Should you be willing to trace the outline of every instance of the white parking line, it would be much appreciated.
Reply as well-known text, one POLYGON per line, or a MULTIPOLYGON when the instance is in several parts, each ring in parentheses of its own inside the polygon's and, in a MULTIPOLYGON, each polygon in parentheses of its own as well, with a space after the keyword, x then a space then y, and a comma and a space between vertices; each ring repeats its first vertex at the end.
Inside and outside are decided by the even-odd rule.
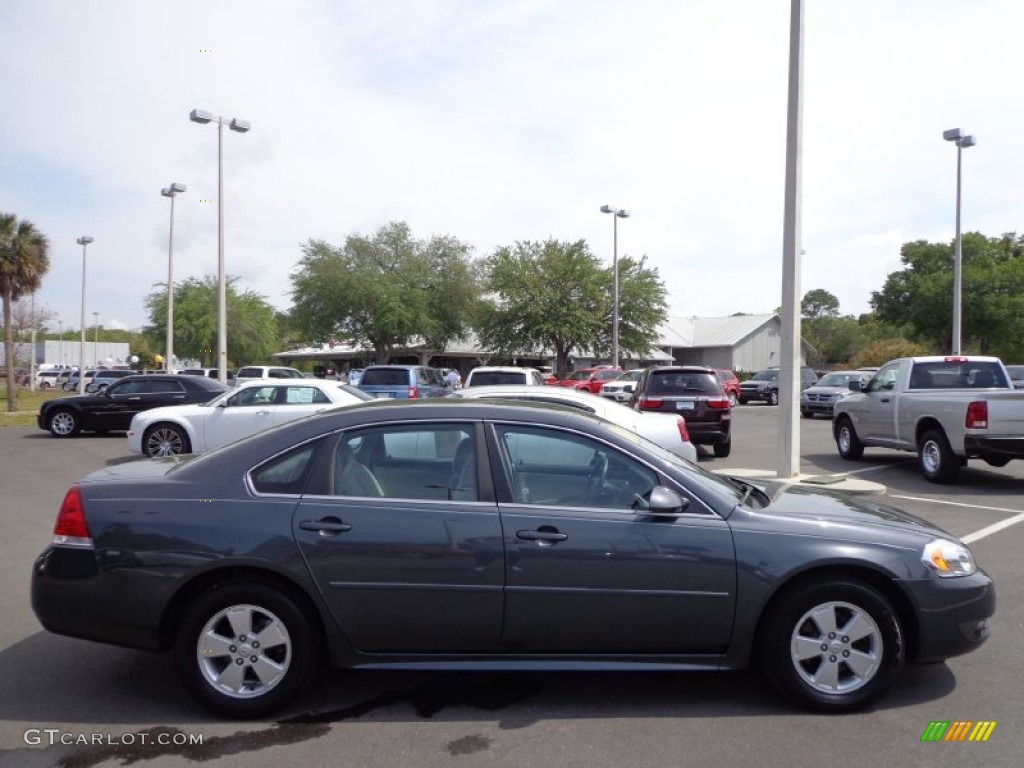
POLYGON ((996 533, 1024 521, 1024 512, 1014 509, 957 502, 900 495, 891 495, 892 498, 953 506, 990 511, 1016 513, 1013 517, 993 524, 960 538, 965 544, 969 544, 996 533))

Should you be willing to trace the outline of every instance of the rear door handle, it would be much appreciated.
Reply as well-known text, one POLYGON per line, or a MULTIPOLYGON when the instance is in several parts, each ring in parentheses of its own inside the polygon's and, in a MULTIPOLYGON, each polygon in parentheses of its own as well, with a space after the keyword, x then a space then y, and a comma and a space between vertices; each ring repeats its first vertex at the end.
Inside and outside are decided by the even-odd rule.
POLYGON ((301 530, 317 532, 322 536, 327 536, 334 535, 351 530, 351 525, 343 523, 338 517, 328 517, 318 520, 307 520, 299 522, 299 527, 301 530))

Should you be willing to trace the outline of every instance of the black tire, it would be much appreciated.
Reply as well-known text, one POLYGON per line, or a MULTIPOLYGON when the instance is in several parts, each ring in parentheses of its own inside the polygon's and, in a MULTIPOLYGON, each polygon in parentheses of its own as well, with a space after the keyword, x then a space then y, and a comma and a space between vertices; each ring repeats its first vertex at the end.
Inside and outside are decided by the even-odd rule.
POLYGON ((840 418, 836 424, 835 431, 835 438, 839 454, 843 459, 850 460, 858 460, 863 456, 864 446, 861 442, 850 419, 844 416, 840 418))
POLYGON ((925 478, 932 482, 941 484, 951 482, 958 473, 962 463, 961 459, 954 454, 944 433, 939 428, 923 432, 918 443, 918 467, 925 478))
POLYGON ((783 696, 802 707, 820 712, 837 713, 853 711, 867 706, 884 693, 906 662, 900 618, 887 599, 872 587, 855 580, 836 580, 799 587, 784 596, 771 607, 760 635, 758 651, 762 670, 783 696))
POLYGON ((59 408, 52 411, 47 418, 47 425, 48 429, 54 437, 61 438, 65 438, 77 436, 81 429, 80 420, 75 412, 68 408, 59 408))
POLYGON ((725 458, 729 456, 731 452, 731 435, 723 442, 715 443, 713 446, 713 452, 715 457, 720 458, 725 458))
POLYGON ((813 412, 803 409, 799 412, 801 413, 802 418, 811 419, 815 418, 813 412))
POLYGON ((191 452, 190 440, 184 429, 177 425, 166 423, 159 423, 146 430, 142 440, 142 454, 148 457, 166 456, 187 454, 191 452))
POLYGON ((174 652, 179 675, 190 694, 213 712, 231 718, 262 718, 280 710, 303 689, 317 666, 319 643, 312 630, 313 623, 299 605, 275 586, 257 581, 227 582, 203 593, 187 609, 178 630, 174 652), (242 619, 233 625, 226 617, 230 611, 242 619), (264 657, 269 661, 263 668, 264 680, 257 672, 264 657), (257 643, 265 636, 272 639, 261 647, 257 643), (250 626, 250 634, 243 629, 250 626))
POLYGON ((748 400, 741 396, 738 399, 739 404, 743 405, 747 404, 748 400))
POLYGON ((773 406, 777 406, 779 402, 779 397, 778 390, 773 390, 768 393, 768 397, 767 401, 769 405, 773 406))
POLYGON ((40 382, 39 387, 40 389, 44 391, 49 389, 51 385, 50 382, 44 380, 44 381, 40 382))

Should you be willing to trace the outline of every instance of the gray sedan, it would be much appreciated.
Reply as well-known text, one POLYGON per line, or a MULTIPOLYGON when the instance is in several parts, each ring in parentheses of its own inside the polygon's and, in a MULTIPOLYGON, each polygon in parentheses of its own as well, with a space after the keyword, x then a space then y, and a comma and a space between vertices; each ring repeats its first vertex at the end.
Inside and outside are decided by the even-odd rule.
POLYGON ((196 457, 142 460, 109 466, 70 487, 57 517, 52 542, 34 563, 31 592, 35 614, 50 632, 154 651, 173 649, 181 682, 202 704, 227 717, 261 718, 285 706, 307 684, 322 657, 342 668, 739 670, 757 663, 782 693, 801 706, 836 713, 861 708, 880 696, 906 663, 936 661, 974 650, 986 639, 995 604, 993 584, 960 540, 893 507, 805 488, 762 489, 741 480, 715 476, 609 422, 566 408, 491 401, 435 400, 357 404, 284 425, 196 457))

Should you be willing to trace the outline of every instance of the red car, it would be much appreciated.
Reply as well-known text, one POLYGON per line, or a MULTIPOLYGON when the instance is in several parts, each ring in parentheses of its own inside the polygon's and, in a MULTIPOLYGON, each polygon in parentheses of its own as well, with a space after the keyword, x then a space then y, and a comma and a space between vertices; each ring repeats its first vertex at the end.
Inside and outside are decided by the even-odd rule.
POLYGON ((558 382, 559 386, 570 387, 580 391, 588 391, 594 394, 599 394, 603 384, 616 378, 624 371, 619 367, 604 367, 600 368, 591 368, 578 370, 571 373, 564 379, 558 382))
POLYGON ((740 381, 732 370, 724 369, 717 369, 716 372, 717 377, 722 386, 723 391, 730 401, 731 406, 735 407, 737 405, 741 391, 740 381))

